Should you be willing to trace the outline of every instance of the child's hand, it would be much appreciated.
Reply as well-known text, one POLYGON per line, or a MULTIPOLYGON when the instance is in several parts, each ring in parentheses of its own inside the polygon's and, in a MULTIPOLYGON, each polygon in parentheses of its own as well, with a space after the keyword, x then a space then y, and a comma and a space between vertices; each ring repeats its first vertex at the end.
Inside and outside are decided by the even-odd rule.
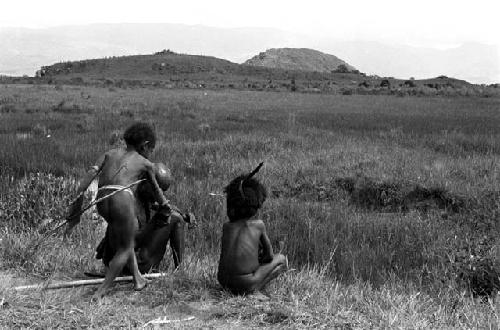
POLYGON ((166 213, 170 213, 172 209, 171 208, 168 202, 164 202, 163 204, 159 205, 158 210, 159 212, 166 213))
POLYGON ((68 221, 72 221, 77 218, 79 219, 83 204, 83 196, 82 196, 73 201, 69 207, 65 217, 68 221))
POLYGON ((262 256, 260 263, 262 264, 266 264, 271 262, 273 259, 273 257, 268 255, 266 256, 262 256))
POLYGON ((74 228, 80 221, 81 215, 79 214, 72 217, 67 217, 66 228, 63 235, 63 241, 65 241, 68 239, 72 232, 74 228))
POLYGON ((83 196, 81 196, 72 203, 69 207, 65 217, 67 224, 66 229, 64 233, 64 240, 66 240, 70 235, 74 227, 80 222, 81 216, 81 212, 83 204, 83 196))
POLYGON ((193 229, 197 227, 198 225, 197 219, 193 213, 190 212, 188 213, 183 214, 183 217, 184 221, 188 223, 188 229, 193 229))

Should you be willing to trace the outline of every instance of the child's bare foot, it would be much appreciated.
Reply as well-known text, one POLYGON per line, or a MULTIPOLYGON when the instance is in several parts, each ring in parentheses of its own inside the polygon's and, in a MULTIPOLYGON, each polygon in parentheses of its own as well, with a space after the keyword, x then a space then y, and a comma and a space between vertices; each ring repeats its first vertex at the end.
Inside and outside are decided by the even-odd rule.
POLYGON ((152 281, 141 276, 134 285, 134 290, 136 291, 140 291, 147 287, 147 285, 152 281))
POLYGON ((92 295, 91 300, 92 302, 96 302, 102 299, 109 291, 107 290, 101 290, 100 288, 92 295))

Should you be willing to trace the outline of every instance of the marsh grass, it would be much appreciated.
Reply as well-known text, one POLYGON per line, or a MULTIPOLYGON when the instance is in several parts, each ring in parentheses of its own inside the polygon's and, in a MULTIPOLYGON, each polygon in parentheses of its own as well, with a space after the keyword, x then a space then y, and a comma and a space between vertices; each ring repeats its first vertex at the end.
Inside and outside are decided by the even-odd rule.
MULTIPOLYGON (((498 99, 450 98, 399 98, 388 96, 346 96, 256 92, 135 89, 102 89, 90 87, 64 87, 61 91, 49 86, 5 86, 1 93, 20 111, 2 114, 0 125, 0 206, 2 222, 1 267, 47 279, 81 275, 84 270, 97 270, 100 266, 93 258, 93 250, 103 234, 103 227, 89 213, 68 244, 62 244, 58 236, 49 236, 35 251, 32 246, 44 236, 44 224, 60 219, 74 190, 75 180, 104 150, 109 149, 111 136, 135 120, 145 120, 154 123, 159 139, 154 158, 168 164, 177 180, 170 192, 170 200, 181 208, 195 213, 201 226, 186 233, 189 257, 186 273, 178 273, 176 283, 159 283, 159 291, 202 299, 221 299, 214 276, 219 248, 222 222, 226 221, 224 200, 208 193, 219 193, 233 177, 252 168, 262 160, 266 165, 259 177, 268 188, 270 197, 260 212, 275 247, 284 242, 285 251, 297 272, 291 272, 271 289, 284 303, 255 309, 244 299, 221 297, 230 301, 206 319, 216 323, 224 319, 238 319, 253 325, 334 324, 348 328, 370 324, 382 327, 492 326, 497 323, 496 305, 481 304, 470 298, 472 278, 481 278, 495 290, 491 277, 481 270, 498 264, 500 256, 493 252, 498 240, 500 156, 497 149, 500 119, 498 99), (373 188, 394 187, 394 195, 378 193, 376 201, 402 196, 416 187, 430 191, 434 189, 463 202, 462 206, 452 212, 436 203, 430 203, 424 208, 374 208, 369 202, 373 188), (51 130, 51 137, 18 139, 15 134, 21 126, 31 129, 41 124, 51 130), (63 101, 93 112, 69 111, 52 111, 63 101), (352 179, 352 190, 335 183, 342 178, 352 179), (27 114, 25 110, 34 108, 41 110, 27 114)), ((97 328, 104 321, 85 305, 81 322, 97 328)), ((136 326, 140 321, 129 320, 118 324, 136 326)))

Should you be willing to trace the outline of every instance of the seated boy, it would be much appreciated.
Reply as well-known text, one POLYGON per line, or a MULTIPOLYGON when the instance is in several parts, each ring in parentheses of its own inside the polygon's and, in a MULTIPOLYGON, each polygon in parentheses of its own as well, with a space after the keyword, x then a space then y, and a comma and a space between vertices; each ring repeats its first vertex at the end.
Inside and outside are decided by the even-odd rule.
MULTIPOLYGON (((153 188, 153 192, 161 208, 168 208, 168 203, 159 186, 155 176, 154 165, 148 160, 155 146, 156 139, 153 129, 146 123, 136 123, 129 127, 124 134, 126 148, 110 150, 100 157, 94 169, 94 173, 90 172, 80 183, 78 191, 80 193, 86 190, 91 181, 98 175, 99 188, 96 199, 105 198, 97 204, 98 213, 108 222, 107 236, 108 242, 115 252, 109 263, 104 282, 98 289, 95 295, 100 298, 107 293, 117 275, 119 275, 126 264, 134 277, 134 290, 141 290, 146 286, 147 280, 142 277, 139 271, 134 250, 135 238, 139 227, 135 191, 141 179, 149 180, 153 188)), ((68 235, 71 230, 79 221, 79 212, 81 208, 83 196, 82 194, 71 207, 68 219, 68 226, 64 235, 68 235)))
POLYGON ((235 294, 246 294, 261 290, 265 285, 288 269, 287 258, 281 254, 274 254, 270 241, 267 235, 265 226, 262 220, 251 219, 261 207, 267 196, 265 188, 259 181, 252 177, 258 169, 251 174, 238 176, 225 188, 227 208, 228 222, 223 225, 223 229, 221 253, 218 271, 218 280, 221 285, 235 294))
POLYGON ((161 210, 156 212, 152 219, 148 222, 136 237, 136 243, 139 247, 137 254, 139 269, 144 272, 154 271, 158 271, 159 264, 162 260, 166 250, 167 244, 169 241, 175 268, 178 268, 183 259, 184 251, 184 222, 189 220, 180 213, 176 211, 166 212, 161 210))

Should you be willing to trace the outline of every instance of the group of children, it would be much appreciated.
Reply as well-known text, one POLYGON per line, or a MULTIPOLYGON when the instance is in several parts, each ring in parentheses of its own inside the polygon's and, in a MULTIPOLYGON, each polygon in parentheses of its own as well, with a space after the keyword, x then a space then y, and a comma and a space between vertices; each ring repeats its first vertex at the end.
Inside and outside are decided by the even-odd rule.
MULTIPOLYGON (((153 128, 145 123, 135 123, 126 129, 123 138, 126 144, 125 148, 112 149, 101 156, 80 182, 77 193, 79 197, 71 204, 67 218, 66 237, 70 234, 74 226, 79 222, 82 211, 83 193, 94 179, 98 179, 97 211, 106 221, 108 226, 105 237, 98 247, 97 256, 102 259, 106 267, 104 282, 95 293, 95 297, 102 297, 109 291, 115 278, 125 270, 133 275, 134 290, 142 290, 149 282, 141 274, 157 268, 164 253, 169 240, 176 268, 182 260, 184 245, 183 223, 193 219, 170 205, 165 197, 164 192, 172 181, 167 167, 160 163, 152 163, 149 159, 155 147, 156 137, 153 128)), ((223 225, 222 243, 218 274, 218 280, 222 287, 236 294, 246 294, 261 290, 269 282, 288 268, 287 257, 274 253, 263 220, 252 219, 262 206, 267 196, 265 187, 254 176, 260 167, 249 174, 239 176, 231 181, 225 189, 227 214, 229 221, 223 225)))

